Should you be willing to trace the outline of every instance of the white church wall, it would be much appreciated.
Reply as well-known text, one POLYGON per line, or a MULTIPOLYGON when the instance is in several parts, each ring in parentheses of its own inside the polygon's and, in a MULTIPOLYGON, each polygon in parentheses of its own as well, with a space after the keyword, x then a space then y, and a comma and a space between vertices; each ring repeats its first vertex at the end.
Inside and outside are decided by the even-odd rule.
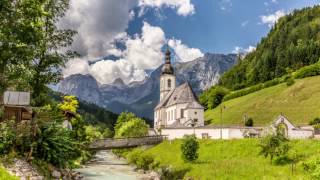
POLYGON ((183 138, 184 135, 191 135, 195 134, 197 138, 202 139, 203 137, 207 137, 210 139, 221 139, 221 135, 222 135, 222 139, 240 139, 244 138, 241 129, 223 128, 222 129, 218 128, 194 128, 196 129, 190 128, 180 128, 178 129, 162 129, 161 132, 162 135, 168 136, 168 139, 171 140, 175 139, 179 139, 183 138))
POLYGON ((197 119, 197 126, 204 126, 204 110, 202 109, 187 109, 187 117, 186 117, 188 120, 193 119, 191 120, 197 119))
POLYGON ((296 129, 291 129, 289 130, 288 131, 288 137, 291 139, 304 139, 313 138, 313 134, 314 134, 312 130, 304 130, 300 129, 294 130, 296 129))

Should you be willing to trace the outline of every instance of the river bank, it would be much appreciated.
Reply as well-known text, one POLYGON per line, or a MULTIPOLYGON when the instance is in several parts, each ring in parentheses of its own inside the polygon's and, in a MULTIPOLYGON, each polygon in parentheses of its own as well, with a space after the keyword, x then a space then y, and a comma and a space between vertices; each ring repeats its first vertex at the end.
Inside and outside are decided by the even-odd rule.
POLYGON ((154 180, 159 179, 157 173, 153 172, 144 173, 143 171, 136 171, 135 167, 129 165, 125 160, 120 158, 115 155, 110 151, 98 151, 93 158, 93 159, 86 163, 83 167, 79 169, 75 169, 75 171, 81 173, 86 180, 124 180, 122 179, 131 180, 154 180))

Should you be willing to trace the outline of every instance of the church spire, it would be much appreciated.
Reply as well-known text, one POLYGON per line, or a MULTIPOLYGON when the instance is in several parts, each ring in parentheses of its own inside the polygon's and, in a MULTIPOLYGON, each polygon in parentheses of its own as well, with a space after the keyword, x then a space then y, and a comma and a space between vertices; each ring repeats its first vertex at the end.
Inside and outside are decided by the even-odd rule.
POLYGON ((165 56, 165 63, 162 68, 162 74, 174 74, 174 72, 173 68, 171 64, 171 53, 169 49, 169 48, 168 44, 166 49, 165 56))
POLYGON ((167 64, 171 64, 171 53, 169 49, 169 46, 167 45, 165 56, 165 63, 167 64))

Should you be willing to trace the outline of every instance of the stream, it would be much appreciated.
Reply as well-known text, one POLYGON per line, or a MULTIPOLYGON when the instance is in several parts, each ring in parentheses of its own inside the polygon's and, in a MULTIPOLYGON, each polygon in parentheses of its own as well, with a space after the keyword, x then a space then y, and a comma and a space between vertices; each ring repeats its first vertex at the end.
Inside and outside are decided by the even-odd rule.
POLYGON ((113 154, 110 150, 105 150, 107 151, 98 151, 91 161, 90 159, 90 161, 82 168, 74 170, 78 172, 79 172, 83 175, 85 180, 144 180, 149 179, 147 174, 141 174, 135 171, 134 172, 134 167, 128 165, 126 161, 118 158, 118 157, 113 154))

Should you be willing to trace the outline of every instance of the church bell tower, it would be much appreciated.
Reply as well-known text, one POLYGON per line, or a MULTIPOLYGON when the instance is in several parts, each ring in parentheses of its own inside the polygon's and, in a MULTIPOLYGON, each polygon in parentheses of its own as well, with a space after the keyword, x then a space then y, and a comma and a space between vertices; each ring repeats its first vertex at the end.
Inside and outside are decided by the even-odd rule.
POLYGON ((171 64, 171 53, 168 47, 165 54, 165 63, 162 68, 161 72, 160 81, 160 102, 164 99, 167 94, 176 87, 176 78, 174 74, 174 70, 171 64))

